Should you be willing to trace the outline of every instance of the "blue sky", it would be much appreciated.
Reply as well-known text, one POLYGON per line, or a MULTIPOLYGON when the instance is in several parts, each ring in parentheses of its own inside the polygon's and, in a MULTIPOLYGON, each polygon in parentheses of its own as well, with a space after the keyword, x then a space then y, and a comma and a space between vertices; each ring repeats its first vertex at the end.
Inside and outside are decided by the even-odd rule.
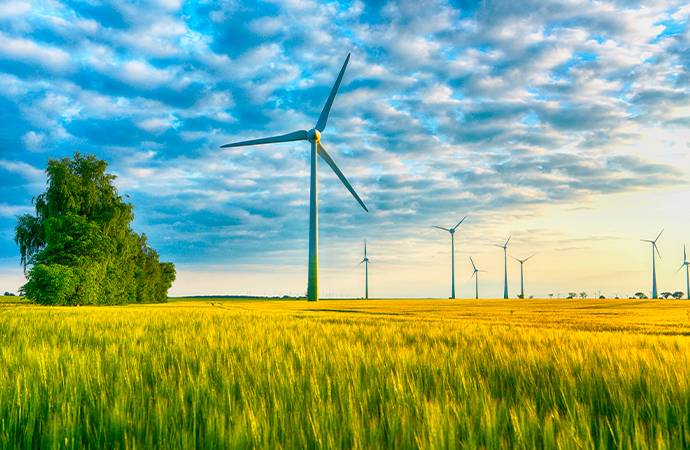
MULTIPOLYGON (((503 253, 495 245, 512 236, 507 252, 521 259, 539 251, 525 266, 526 294, 538 296, 584 291, 612 296, 651 291, 650 247, 638 239, 653 239, 660 231, 659 291, 685 290, 684 276, 674 273, 681 264, 683 243, 688 244, 690 83, 689 7, 683 2, 494 1, 316 2, 296 0, 281 2, 159 2, 4 1, 0 8, 0 291, 16 291, 23 281, 13 230, 17 214, 32 213, 31 198, 45 190, 45 160, 81 151, 107 160, 121 195, 128 194, 135 207, 134 231, 145 232, 163 260, 175 262, 179 274, 170 294, 303 294, 306 290, 309 184, 309 145, 304 142, 221 150, 221 144, 313 127, 347 53, 353 53, 322 141, 372 212, 365 213, 322 160, 319 169, 320 296, 363 296, 363 270, 351 270, 361 259, 364 238, 374 265, 369 276, 372 297, 447 297, 450 293, 450 236, 430 225, 450 227, 467 215, 456 236, 457 296, 474 295, 470 254, 481 270, 480 293, 487 297, 502 297, 503 253)), ((519 263, 508 260, 510 297, 519 294, 519 263)))

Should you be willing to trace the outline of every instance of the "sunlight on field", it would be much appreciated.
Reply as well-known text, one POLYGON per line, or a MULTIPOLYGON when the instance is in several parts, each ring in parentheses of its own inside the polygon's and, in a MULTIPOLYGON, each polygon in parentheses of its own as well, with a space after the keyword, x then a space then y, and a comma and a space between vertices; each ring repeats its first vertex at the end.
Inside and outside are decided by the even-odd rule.
POLYGON ((191 447, 238 448, 687 448, 690 444, 690 301, 574 300, 477 301, 473 300, 344 300, 319 302, 200 299, 175 301, 167 304, 112 307, 49 308, 30 306, 0 306, 0 447, 185 448, 191 447))

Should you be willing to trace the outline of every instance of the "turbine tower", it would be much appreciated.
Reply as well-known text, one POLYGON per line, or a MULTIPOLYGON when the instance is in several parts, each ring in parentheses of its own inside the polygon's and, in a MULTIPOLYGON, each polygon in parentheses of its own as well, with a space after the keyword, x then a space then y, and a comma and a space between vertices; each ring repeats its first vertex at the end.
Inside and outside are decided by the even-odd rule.
POLYGON ((366 243, 366 239, 364 242, 364 258, 355 268, 359 267, 362 263, 365 263, 365 299, 368 299, 368 265, 370 262, 368 258, 367 259, 366 243))
POLYGON ((447 231, 451 234, 452 248, 452 277, 451 275, 452 281, 452 293, 450 298, 455 299, 455 295, 454 272, 454 234, 457 227, 464 221, 467 216, 465 216, 456 226, 450 229, 445 228, 433 225, 431 226, 439 229, 447 231))
POLYGON ((524 299, 524 287, 523 270, 523 266, 524 262, 528 260, 537 254, 537 252, 529 257, 523 260, 518 259, 511 255, 509 255, 510 257, 521 263, 521 298, 524 299))
POLYGON ((660 254, 657 247, 656 243, 660 236, 664 231, 662 228, 662 232, 660 232, 656 239, 652 241, 650 240, 640 240, 644 242, 648 242, 652 244, 653 268, 653 282, 652 299, 658 299, 657 290, 657 286, 655 268, 655 260, 654 251, 656 251, 660 258, 660 254))
POLYGON ((687 261, 685 245, 684 246, 684 261, 680 268, 677 270, 676 275, 685 265, 686 271, 686 286, 687 298, 690 299, 690 274, 688 270, 688 266, 690 265, 690 262, 687 261))
POLYGON ((483 270, 478 270, 475 265, 470 255, 470 258, 474 271, 470 279, 471 282, 472 277, 475 277, 476 291, 476 299, 478 299, 478 277, 477 273, 480 272, 487 272, 483 270))
POLYGON ((511 235, 503 246, 497 244, 493 244, 496 246, 504 249, 504 275, 505 273, 504 280, 504 299, 508 299, 508 291, 507 270, 507 246, 508 242, 512 236, 511 235))
POLYGON ((283 135, 244 141, 224 145, 220 148, 245 146, 305 140, 311 143, 310 207, 309 236, 309 259, 307 301, 318 301, 318 236, 317 153, 327 163, 362 207, 368 212, 365 205, 324 147, 320 140, 322 131, 324 132, 331 108, 350 58, 349 53, 340 72, 314 128, 308 130, 299 130, 283 135))

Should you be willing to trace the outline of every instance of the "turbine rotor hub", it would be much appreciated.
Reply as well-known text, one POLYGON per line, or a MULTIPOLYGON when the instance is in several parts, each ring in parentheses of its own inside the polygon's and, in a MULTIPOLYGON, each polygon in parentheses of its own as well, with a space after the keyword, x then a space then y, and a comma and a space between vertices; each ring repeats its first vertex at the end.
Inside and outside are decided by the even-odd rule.
POLYGON ((450 229, 449 231, 452 235, 455 231, 454 227, 453 229, 450 229))
POLYGON ((307 140, 310 141, 315 142, 320 140, 321 133, 316 129, 312 129, 307 132, 307 140))

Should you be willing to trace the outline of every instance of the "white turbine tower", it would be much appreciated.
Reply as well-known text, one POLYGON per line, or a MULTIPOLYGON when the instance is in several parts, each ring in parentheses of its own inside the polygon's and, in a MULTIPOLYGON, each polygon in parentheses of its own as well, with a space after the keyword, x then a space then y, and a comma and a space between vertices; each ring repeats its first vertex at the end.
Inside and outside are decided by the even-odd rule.
POLYGON ((524 287, 523 270, 523 266, 524 262, 525 262, 537 254, 537 252, 529 257, 523 260, 518 259, 511 255, 508 256, 510 256, 521 264, 520 269, 521 267, 521 298, 524 299, 524 287))
POLYGON ((351 185, 321 143, 321 134, 325 129, 331 108, 350 58, 350 54, 348 54, 319 118, 314 128, 308 130, 299 130, 283 135, 238 142, 221 146, 223 148, 305 140, 311 143, 310 207, 309 238, 309 259, 307 301, 318 301, 318 232, 317 177, 317 153, 327 163, 363 208, 368 212, 366 207, 351 185))
POLYGON ((474 271, 470 279, 471 282, 472 277, 475 277, 476 291, 476 299, 478 299, 478 277, 477 273, 480 272, 487 272, 483 270, 478 270, 475 265, 470 255, 470 258, 474 271))
POLYGON ((455 299, 455 295, 454 272, 454 234, 457 227, 464 221, 467 216, 465 216, 456 226, 450 229, 445 228, 433 225, 431 226, 439 229, 447 231, 451 234, 452 248, 452 286, 452 293, 450 298, 455 299))
POLYGON ((652 299, 658 299, 657 290, 657 285, 655 269, 655 260, 654 251, 656 251, 660 258, 660 254, 657 247, 656 243, 660 236, 664 231, 662 228, 662 232, 660 232, 656 239, 652 241, 650 240, 640 240, 644 242, 648 242, 652 244, 653 267, 653 282, 652 299))
POLYGON ((368 266, 370 262, 370 261, 367 256, 366 243, 366 239, 364 242, 364 258, 355 268, 359 267, 362 263, 365 263, 365 299, 368 299, 368 266))
POLYGON ((504 249, 504 275, 505 273, 504 280, 504 299, 508 299, 508 291, 507 270, 507 245, 509 241, 512 236, 510 236, 504 245, 500 246, 502 245, 494 244, 494 245, 503 249, 504 249))
POLYGON ((687 298, 690 299, 690 274, 688 270, 688 266, 690 265, 690 262, 687 261, 685 245, 684 246, 684 261, 680 268, 677 270, 676 275, 684 266, 686 269, 686 286, 687 298))

